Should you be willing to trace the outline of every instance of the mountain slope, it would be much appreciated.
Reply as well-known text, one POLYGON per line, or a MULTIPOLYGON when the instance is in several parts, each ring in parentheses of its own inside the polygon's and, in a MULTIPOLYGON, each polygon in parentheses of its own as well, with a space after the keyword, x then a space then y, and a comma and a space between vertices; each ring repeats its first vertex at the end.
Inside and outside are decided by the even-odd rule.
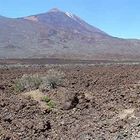
POLYGON ((58 9, 54 9, 50 10, 50 11, 46 13, 33 16, 30 16, 23 19, 25 19, 35 21, 35 20, 48 26, 50 26, 54 28, 55 26, 55 29, 69 31, 73 31, 86 34, 86 35, 94 33, 98 33, 100 34, 107 35, 107 34, 100 30, 88 24, 78 17, 70 13, 61 11, 58 9))
POLYGON ((0 17, 0 58, 54 58, 77 59, 112 59, 116 60, 140 59, 140 40, 127 40, 113 37, 104 32, 97 28, 90 25, 75 15, 70 13, 61 11, 58 9, 53 9, 49 11, 49 12, 37 15, 30 16, 16 19, 12 19, 3 17, 0 17))

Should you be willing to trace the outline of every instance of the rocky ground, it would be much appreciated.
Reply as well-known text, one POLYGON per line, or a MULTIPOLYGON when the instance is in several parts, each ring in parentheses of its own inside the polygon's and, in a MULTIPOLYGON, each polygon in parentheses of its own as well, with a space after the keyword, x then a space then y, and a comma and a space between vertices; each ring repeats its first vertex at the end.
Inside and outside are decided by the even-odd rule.
POLYGON ((13 85, 16 78, 20 78, 24 74, 41 74, 45 75, 50 68, 44 67, 13 68, 6 68, 0 69, 0 140, 140 140, 140 65, 114 65, 110 66, 85 66, 55 67, 52 69, 62 70, 66 74, 65 80, 67 81, 64 85, 48 91, 45 94, 51 98, 57 105, 51 110, 43 110, 38 102, 29 97, 22 95, 25 93, 16 93, 13 90, 13 85))

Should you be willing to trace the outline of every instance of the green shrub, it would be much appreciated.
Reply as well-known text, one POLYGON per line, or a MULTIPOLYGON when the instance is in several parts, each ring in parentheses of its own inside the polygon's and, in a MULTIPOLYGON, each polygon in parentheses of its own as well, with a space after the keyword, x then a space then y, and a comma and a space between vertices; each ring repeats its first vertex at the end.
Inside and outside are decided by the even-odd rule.
POLYGON ((51 109, 55 107, 55 103, 47 96, 44 96, 42 99, 42 101, 46 102, 47 105, 49 109, 51 109))
POLYGON ((55 107, 55 104, 51 99, 47 104, 50 110, 51 109, 55 107))
POLYGON ((50 100, 51 99, 47 96, 44 96, 42 99, 42 101, 46 102, 47 104, 50 100))

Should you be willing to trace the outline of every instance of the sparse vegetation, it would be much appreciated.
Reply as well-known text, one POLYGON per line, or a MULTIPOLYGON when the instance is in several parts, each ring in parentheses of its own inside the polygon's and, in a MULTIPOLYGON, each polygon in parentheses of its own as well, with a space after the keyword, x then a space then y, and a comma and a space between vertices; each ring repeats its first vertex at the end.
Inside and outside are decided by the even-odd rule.
POLYGON ((42 80, 39 75, 23 75, 21 78, 21 79, 16 80, 14 87, 14 90, 17 92, 21 92, 25 90, 29 90, 38 89, 42 81, 42 80))
POLYGON ((45 87, 45 85, 52 89, 56 88, 58 86, 62 85, 65 75, 63 72, 57 71, 53 69, 50 69, 45 77, 42 78, 42 80, 45 87))
POLYGON ((17 80, 14 85, 13 87, 15 92, 20 92, 24 91, 25 88, 24 87, 20 80, 17 80))
POLYGON ((51 109, 55 107, 55 103, 47 96, 44 96, 42 99, 42 101, 46 102, 47 105, 49 109, 51 109))
POLYGON ((42 99, 42 101, 46 102, 47 103, 51 100, 48 96, 44 96, 42 99))
POLYGON ((55 103, 51 100, 47 103, 47 105, 49 108, 50 109, 51 109, 55 107, 55 103))
MULTIPOLYGON (((139 97, 140 87, 139 89, 140 81, 140 66, 136 65, 132 66, 128 65, 90 66, 69 66, 53 66, 54 69, 58 72, 65 72, 65 78, 61 77, 62 85, 66 85, 63 87, 56 87, 56 89, 52 89, 47 92, 40 92, 39 89, 28 91, 24 89, 22 93, 12 95, 11 86, 13 83, 13 79, 19 78, 18 83, 22 78, 16 77, 24 73, 28 74, 22 77, 31 76, 37 72, 38 70, 38 77, 41 78, 41 84, 39 86, 47 82, 41 77, 45 78, 50 75, 48 69, 52 67, 52 66, 47 67, 36 67, 32 66, 27 68, 8 68, 0 69, 0 119, 0 140, 19 139, 34 139, 41 140, 50 138, 51 139, 75 139, 79 140, 84 139, 129 139, 139 139, 140 117, 140 109, 139 111, 140 101, 139 97), (29 75, 29 71, 33 74, 29 75)), ((22 89, 19 82, 18 88, 22 89)))
POLYGON ((15 84, 14 85, 14 90, 17 92, 22 92, 26 90, 28 91, 32 90, 39 89, 39 90, 44 92, 50 90, 50 89, 54 89, 58 86, 60 86, 63 82, 65 76, 63 72, 57 71, 53 69, 50 69, 47 74, 48 75, 42 76, 44 75, 23 75, 21 78, 21 79, 16 80, 15 84))

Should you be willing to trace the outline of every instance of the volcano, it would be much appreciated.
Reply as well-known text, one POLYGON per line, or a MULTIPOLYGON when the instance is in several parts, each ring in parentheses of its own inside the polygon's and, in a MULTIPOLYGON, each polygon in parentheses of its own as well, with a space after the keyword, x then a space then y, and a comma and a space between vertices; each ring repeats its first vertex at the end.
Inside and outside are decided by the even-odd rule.
POLYGON ((74 14, 67 12, 62 11, 56 8, 54 8, 45 13, 19 18, 9 18, 0 16, 0 59, 7 58, 52 58, 67 59, 90 60, 140 60, 140 40, 136 39, 125 39, 114 37, 95 27, 89 24, 74 14))

